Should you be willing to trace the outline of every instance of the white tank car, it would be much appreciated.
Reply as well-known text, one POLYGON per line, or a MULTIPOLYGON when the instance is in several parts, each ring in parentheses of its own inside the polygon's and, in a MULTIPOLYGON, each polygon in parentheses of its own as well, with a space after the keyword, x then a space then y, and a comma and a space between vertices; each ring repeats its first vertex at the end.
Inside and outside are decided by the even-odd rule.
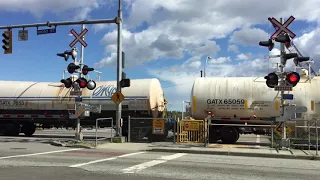
MULTIPOLYGON (((14 81, 0 81, 0 110, 7 110, 13 109, 18 110, 62 110, 73 109, 75 101, 74 98, 70 98, 70 89, 56 86, 61 86, 61 83, 49 82, 36 82, 14 81)), ((163 91, 160 83, 158 79, 152 78, 154 79, 135 79, 131 80, 131 86, 122 89, 122 94, 126 97, 122 104, 124 110, 143 110, 141 111, 152 110, 153 116, 157 116, 159 112, 161 112, 165 109, 164 102, 163 91)), ((116 92, 116 81, 105 81, 103 82, 96 82, 97 85, 95 89, 91 91, 85 88, 82 91, 83 102, 91 105, 102 105, 102 110, 115 110, 117 105, 111 100, 111 96, 116 92)))
MULTIPOLYGON (((194 83, 191 94, 191 107, 192 117, 196 119, 203 119, 207 117, 210 110, 216 117, 245 117, 245 118, 254 116, 267 118, 268 117, 275 117, 280 115, 280 92, 274 90, 274 89, 267 87, 266 80, 262 77, 258 78, 248 77, 229 77, 225 78, 217 77, 211 78, 197 78, 194 83)), ((314 77, 311 81, 307 81, 306 77, 302 76, 300 82, 294 87, 292 92, 284 92, 287 93, 292 93, 294 96, 294 100, 289 100, 298 106, 306 106, 308 110, 306 113, 303 113, 304 118, 314 118, 319 117, 320 109, 319 107, 320 97, 319 89, 320 85, 320 77, 318 76, 314 77)))

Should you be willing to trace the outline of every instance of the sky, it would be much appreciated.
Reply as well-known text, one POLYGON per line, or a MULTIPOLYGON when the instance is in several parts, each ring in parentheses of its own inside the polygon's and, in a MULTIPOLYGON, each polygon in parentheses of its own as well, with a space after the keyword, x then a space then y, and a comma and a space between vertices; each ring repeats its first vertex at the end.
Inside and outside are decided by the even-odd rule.
MULTIPOLYGON (((168 110, 180 110, 183 100, 190 101, 191 89, 195 78, 200 77, 200 72, 206 65, 206 77, 233 77, 237 76, 252 77, 265 76, 274 69, 279 58, 268 59, 264 56, 279 54, 279 43, 270 53, 267 48, 258 46, 259 41, 268 40, 275 29, 268 20, 268 17, 282 18, 287 19, 292 15, 296 18, 288 27, 297 35, 292 41, 305 56, 310 56, 315 62, 313 68, 318 73, 320 66, 319 60, 320 56, 320 0, 291 0, 289 4, 284 0, 258 1, 254 0, 131 0, 123 0, 123 48, 126 55, 125 71, 129 79, 157 78, 160 80, 165 96, 169 103, 168 110), (211 57, 205 65, 207 56, 211 57)), ((81 30, 81 25, 57 26, 54 34, 37 35, 37 28, 28 28, 28 41, 18 41, 18 29, 13 29, 13 54, 0 54, 0 60, 2 64, 1 79, 17 81, 41 81, 58 82, 62 77, 62 72, 71 61, 66 62, 63 58, 57 57, 56 54, 70 49, 69 44, 75 38, 69 35, 72 28, 79 34, 81 30)), ((0 26, 76 20, 113 19, 117 16, 117 0, 0 0, 0 26)), ((86 25, 88 32, 84 38, 88 45, 84 51, 84 63, 102 72, 101 81, 116 80, 117 24, 99 24, 97 25, 86 25)), ((286 69, 293 70, 293 63, 289 59, 286 69)), ((96 79, 96 73, 92 73, 91 78, 96 79)), ((38 29, 46 29, 51 27, 39 27, 38 29)), ((76 45, 80 50, 80 42, 76 45)))

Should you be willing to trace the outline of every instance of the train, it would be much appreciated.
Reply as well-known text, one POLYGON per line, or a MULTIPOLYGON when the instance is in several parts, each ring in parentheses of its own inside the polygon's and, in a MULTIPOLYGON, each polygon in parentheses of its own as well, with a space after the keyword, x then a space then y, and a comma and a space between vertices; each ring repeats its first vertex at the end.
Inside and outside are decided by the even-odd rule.
MULTIPOLYGON (((62 126, 67 127, 76 127, 76 121, 70 118, 71 114, 75 114, 75 98, 70 95, 70 88, 66 88, 62 83, 56 82, 7 81, 6 81, 0 81, 0 133, 5 135, 16 136, 23 132, 27 136, 32 136, 36 129, 36 124, 41 124, 42 127, 62 126)), ((159 80, 154 77, 149 79, 131 79, 131 86, 122 89, 122 93, 125 97, 122 103, 122 119, 123 117, 122 134, 128 136, 128 117, 154 118, 161 117, 165 109, 165 103, 164 94, 159 80)), ((115 123, 115 115, 116 105, 111 98, 116 91, 116 81, 103 81, 101 82, 96 82, 96 87, 94 90, 82 89, 82 103, 98 108, 100 112, 91 112, 89 117, 81 118, 81 125, 85 126, 90 125, 94 126, 96 118, 114 118, 113 124, 109 121, 102 121, 98 124, 103 127, 114 127, 115 123)), ((149 135, 151 132, 151 127, 148 131, 149 135)))
MULTIPOLYGON (((213 125, 209 127, 209 141, 212 142, 222 141, 224 143, 233 144, 237 141, 245 126, 241 127, 240 124, 263 125, 269 125, 276 120, 276 118, 280 116, 280 99, 281 95, 280 91, 276 91, 266 85, 266 80, 262 77, 200 77, 195 80, 192 87, 190 100, 191 110, 191 115, 193 119, 209 119, 213 125), (236 124, 237 126, 227 125, 229 124, 236 124)), ((285 103, 295 104, 297 106, 303 106, 307 107, 307 112, 301 113, 296 113, 296 119, 306 119, 319 118, 320 112, 319 103, 320 105, 320 95, 317 90, 320 86, 320 76, 315 76, 310 80, 305 74, 300 74, 300 81, 293 89, 293 91, 288 91, 284 94, 293 94, 294 98, 293 100, 286 100, 285 103)))

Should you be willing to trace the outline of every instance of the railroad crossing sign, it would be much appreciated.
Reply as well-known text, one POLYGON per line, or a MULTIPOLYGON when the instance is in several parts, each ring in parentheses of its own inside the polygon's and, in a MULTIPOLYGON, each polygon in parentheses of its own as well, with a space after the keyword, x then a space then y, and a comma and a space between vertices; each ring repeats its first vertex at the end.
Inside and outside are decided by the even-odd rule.
MULTIPOLYGON (((280 136, 282 136, 282 125, 281 127, 282 123, 279 123, 274 130, 275 130, 276 133, 280 136)), ((292 129, 286 125, 286 133, 287 135, 291 133, 292 131, 292 129)))
POLYGON ((111 98, 117 105, 121 103, 124 99, 125 98, 123 94, 119 91, 118 91, 114 93, 111 98))
POLYGON ((87 28, 85 28, 80 34, 76 34, 78 33, 73 29, 70 31, 75 37, 75 39, 71 42, 69 46, 72 48, 77 42, 80 42, 85 48, 87 45, 87 43, 82 39, 84 35, 88 32, 87 28))
POLYGON ((290 16, 288 20, 283 24, 281 23, 273 17, 272 18, 268 18, 268 19, 273 25, 276 29, 276 30, 272 36, 270 37, 273 38, 278 37, 282 32, 286 32, 291 38, 294 38, 296 36, 292 31, 287 28, 294 20, 295 18, 292 16, 290 16))

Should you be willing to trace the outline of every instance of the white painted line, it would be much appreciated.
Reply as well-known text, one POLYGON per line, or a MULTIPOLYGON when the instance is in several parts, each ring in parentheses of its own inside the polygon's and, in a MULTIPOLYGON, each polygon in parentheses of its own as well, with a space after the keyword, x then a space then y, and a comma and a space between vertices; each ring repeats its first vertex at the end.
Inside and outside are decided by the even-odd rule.
POLYGON ((96 160, 85 163, 77 164, 69 166, 70 167, 78 167, 87 165, 101 162, 106 161, 114 160, 118 158, 131 156, 144 153, 146 152, 136 152, 134 153, 126 154, 118 156, 112 157, 109 158, 96 160))
MULTIPOLYGON (((260 135, 255 135, 258 137, 256 139, 256 143, 260 143, 260 135)), ((260 148, 260 145, 255 145, 256 148, 260 148)))
POLYGON ((77 148, 75 149, 68 149, 62 150, 52 151, 37 153, 29 154, 17 155, 2 157, 0 157, 0 161, 2 159, 6 159, 18 157, 24 157, 33 156, 47 154, 59 153, 61 152, 74 151, 84 149, 82 148, 77 148))
POLYGON ((125 173, 135 173, 142 170, 159 164, 164 163, 170 160, 171 160, 187 155, 186 153, 178 153, 168 156, 163 156, 160 158, 159 158, 156 160, 151 161, 136 165, 128 168, 122 169, 122 172, 125 173))

